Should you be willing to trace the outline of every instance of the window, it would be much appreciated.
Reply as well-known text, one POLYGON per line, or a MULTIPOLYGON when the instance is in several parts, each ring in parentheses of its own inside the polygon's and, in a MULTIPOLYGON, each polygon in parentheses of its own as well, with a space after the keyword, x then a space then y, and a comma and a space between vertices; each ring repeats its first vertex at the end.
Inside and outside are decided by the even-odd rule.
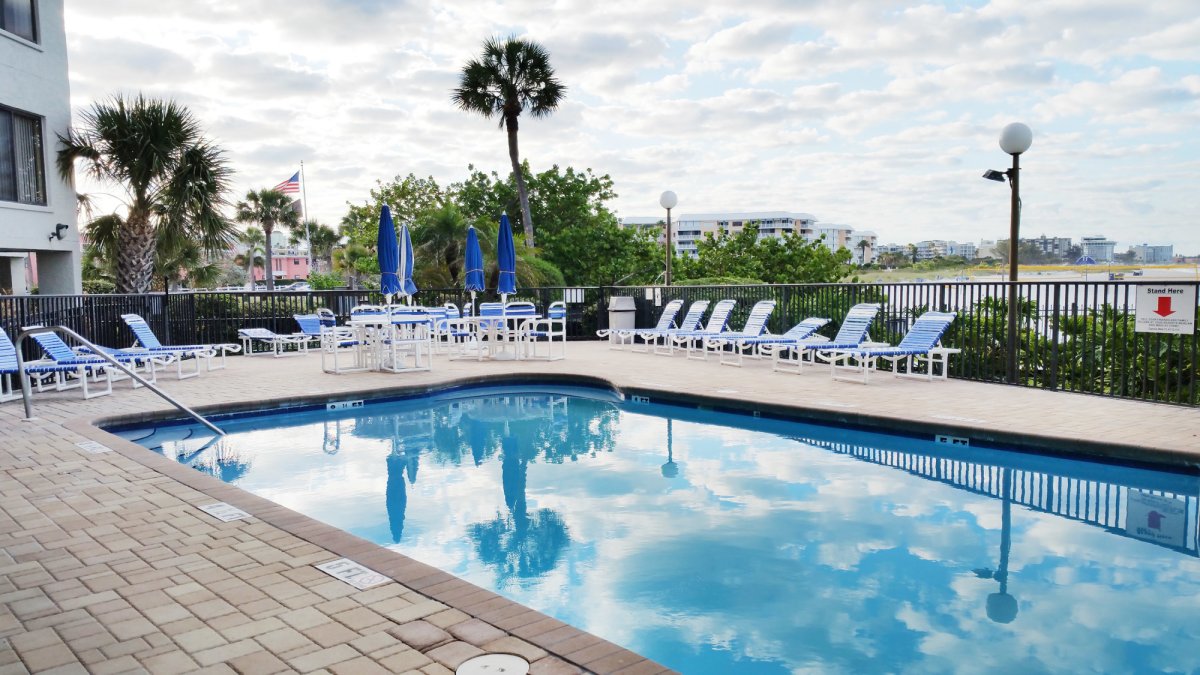
POLYGON ((45 173, 42 137, 42 126, 40 118, 27 115, 0 107, 0 201, 6 201, 38 205, 46 205, 45 173))
POLYGON ((37 42, 37 37, 35 15, 35 0, 0 0, 2 7, 0 14, 0 28, 31 42, 37 42))

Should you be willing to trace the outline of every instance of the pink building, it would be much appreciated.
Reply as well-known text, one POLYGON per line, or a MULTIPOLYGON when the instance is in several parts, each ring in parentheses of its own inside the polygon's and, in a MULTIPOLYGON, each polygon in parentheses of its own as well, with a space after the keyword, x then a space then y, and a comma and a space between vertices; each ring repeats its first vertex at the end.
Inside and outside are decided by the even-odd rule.
MULTIPOLYGON (((272 252, 273 277, 276 282, 285 281, 304 280, 308 278, 310 270, 308 256, 289 251, 287 252, 272 252)), ((262 267, 255 267, 253 271, 255 281, 261 281, 265 278, 262 267)))

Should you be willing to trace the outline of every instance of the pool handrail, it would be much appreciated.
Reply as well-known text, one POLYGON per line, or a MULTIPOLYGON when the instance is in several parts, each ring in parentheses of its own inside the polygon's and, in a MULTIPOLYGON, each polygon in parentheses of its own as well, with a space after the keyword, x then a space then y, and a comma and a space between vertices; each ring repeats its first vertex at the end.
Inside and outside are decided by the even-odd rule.
POLYGON ((21 331, 14 342, 18 364, 18 373, 21 381, 22 393, 26 419, 33 419, 32 394, 29 378, 24 375, 25 361, 21 347, 29 336, 45 333, 53 333, 68 336, 94 352, 95 358, 104 360, 156 394, 218 435, 224 436, 225 432, 196 412, 139 375, 135 370, 131 369, 93 343, 69 328, 59 325, 28 328, 21 331))

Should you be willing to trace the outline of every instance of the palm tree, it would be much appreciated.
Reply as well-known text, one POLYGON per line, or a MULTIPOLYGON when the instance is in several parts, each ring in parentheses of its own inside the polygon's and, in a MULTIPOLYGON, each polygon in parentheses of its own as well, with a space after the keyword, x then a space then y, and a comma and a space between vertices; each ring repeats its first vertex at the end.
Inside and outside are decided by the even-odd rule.
POLYGON ((253 275, 254 267, 264 267, 264 257, 260 253, 265 254, 266 246, 266 240, 262 230, 250 226, 239 238, 241 243, 246 246, 246 251, 238 256, 236 260, 246 267, 247 276, 246 285, 247 290, 253 290, 255 284, 253 275))
POLYGON ((342 237, 329 226, 321 224, 314 220, 308 221, 293 229, 288 243, 296 246, 305 241, 305 226, 307 226, 308 242, 314 260, 324 263, 324 268, 317 264, 317 271, 328 271, 331 267, 331 258, 333 250, 342 237))
POLYGON ((861 239, 858 243, 856 247, 860 249, 861 253, 861 264, 865 266, 867 263, 866 256, 866 252, 870 245, 866 239, 861 239))
MULTIPOLYGON (((168 236, 160 234, 154 239, 152 279, 162 279, 164 289, 177 287, 186 281, 193 287, 210 286, 219 274, 220 263, 207 253, 195 242, 185 238, 168 236)), ((122 258, 120 237, 127 224, 127 220, 116 214, 110 214, 93 219, 87 226, 88 243, 83 252, 82 264, 85 278, 114 281, 118 276, 122 258)))
POLYGON ((292 207, 293 199, 287 195, 277 191, 268 189, 259 191, 249 191, 244 201, 237 202, 235 219, 239 222, 252 222, 261 225, 266 241, 265 250, 265 275, 266 287, 269 292, 274 290, 271 236, 276 225, 284 225, 294 229, 299 221, 297 213, 292 207))
POLYGON ((351 291, 357 289, 360 273, 359 264, 374 258, 374 254, 368 249, 360 244, 350 242, 346 246, 333 250, 331 257, 332 266, 335 271, 345 274, 351 291))
POLYGON ((470 61, 463 67, 459 87, 452 92, 452 100, 464 111, 479 113, 488 119, 499 115, 499 125, 507 130, 509 154, 518 191, 526 246, 531 249, 535 246, 533 226, 529 210, 528 195, 518 151, 518 117, 525 109, 535 118, 549 116, 563 99, 567 88, 555 78, 545 47, 531 41, 510 37, 503 41, 493 38, 486 40, 480 59, 470 61))
POLYGON ((415 261, 420 265, 422 278, 427 281, 438 281, 450 287, 458 287, 461 282, 465 252, 465 241, 469 223, 455 204, 448 202, 438 208, 425 211, 419 215, 412 228, 415 261))
POLYGON ((72 181, 77 160, 88 175, 100 182, 121 185, 126 195, 124 217, 112 223, 118 250, 116 284, 119 293, 147 293, 154 277, 156 251, 192 242, 207 255, 220 255, 234 239, 234 227, 221 213, 230 172, 219 149, 204 139, 199 124, 187 109, 173 102, 138 97, 128 101, 119 95, 106 102, 97 103, 80 115, 83 125, 58 136, 61 147, 57 156, 57 170, 64 180, 72 181))

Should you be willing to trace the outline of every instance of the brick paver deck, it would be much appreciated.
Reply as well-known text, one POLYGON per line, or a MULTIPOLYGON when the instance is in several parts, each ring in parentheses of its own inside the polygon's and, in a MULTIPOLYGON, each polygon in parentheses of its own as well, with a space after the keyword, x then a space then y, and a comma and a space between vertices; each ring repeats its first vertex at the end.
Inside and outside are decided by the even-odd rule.
MULTIPOLYGON (((450 673, 464 660, 487 651, 518 654, 532 662, 531 673, 660 673, 663 666, 404 556, 329 527, 95 429, 93 419, 159 414, 168 407, 150 393, 120 382, 114 395, 83 402, 76 391, 36 396, 37 420, 24 422, 19 401, 0 405, 0 673, 150 672, 159 673, 389 672, 450 673), (344 556, 396 580, 361 592, 312 566, 344 556), (255 516, 224 524, 196 508, 216 501, 225 501, 255 516), (115 451, 90 455, 75 444, 98 440, 115 451)), ((797 375, 771 373, 764 362, 739 369, 675 358, 611 351, 602 343, 571 344, 568 360, 556 362, 451 362, 439 357, 433 373, 327 375, 320 372, 319 357, 232 359, 229 369, 182 382, 163 379, 163 387, 194 408, 262 406, 266 401, 328 398, 340 394, 370 395, 396 388, 428 388, 449 381, 479 380, 508 374, 592 377, 635 393, 662 392, 769 410, 802 409, 820 418, 934 430, 977 438, 1012 440, 1017 433, 1029 445, 1195 465, 1200 456, 1200 410, 957 381, 930 383, 879 377, 867 386, 834 382, 820 369, 797 375)))

